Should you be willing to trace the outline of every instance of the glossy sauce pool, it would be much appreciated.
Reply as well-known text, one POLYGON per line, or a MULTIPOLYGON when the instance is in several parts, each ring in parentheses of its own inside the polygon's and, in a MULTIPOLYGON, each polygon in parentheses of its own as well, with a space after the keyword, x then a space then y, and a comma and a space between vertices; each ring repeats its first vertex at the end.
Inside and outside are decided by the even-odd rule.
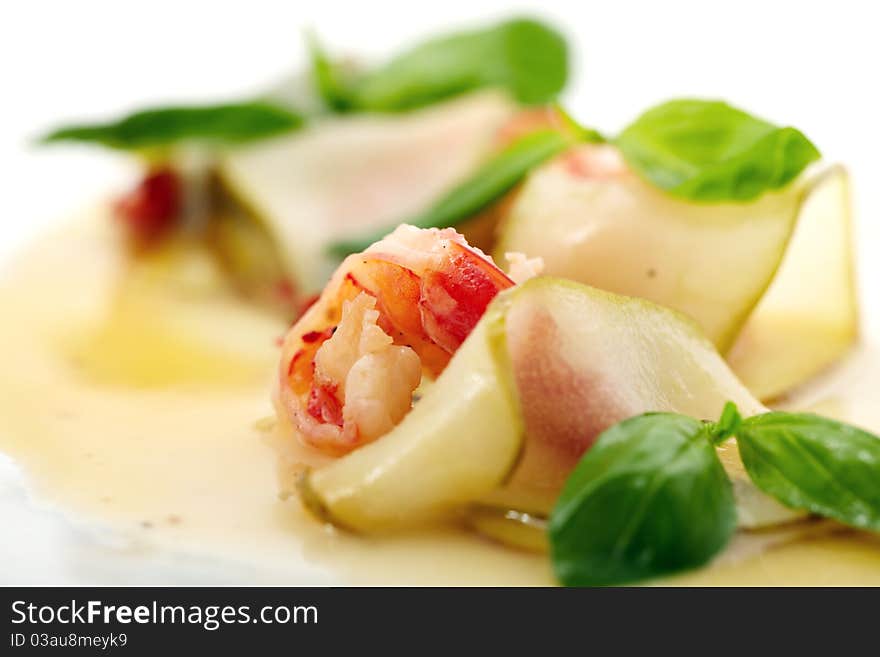
MULTIPOLYGON (((53 522, 78 524, 115 538, 108 552, 137 550, 130 567, 162 554, 178 565, 144 584, 187 582, 186 565, 206 561, 220 565, 211 583, 256 581, 283 584, 390 584, 543 585, 553 583, 548 557, 507 549, 450 527, 379 539, 358 538, 324 527, 305 514, 296 501, 279 499, 273 451, 265 444, 272 411, 268 390, 277 355, 275 339, 285 328, 281 322, 250 309, 217 286, 210 269, 196 259, 171 277, 162 271, 126 273, 106 223, 90 219, 42 240, 8 267, 0 284, 4 320, 0 326, 0 449, 22 469, 33 498, 62 512, 53 522)), ((683 576, 678 581, 688 584, 880 584, 880 541, 850 534, 798 541, 683 576)), ((27 545, 31 538, 6 525, 3 539, 27 545)), ((117 573, 118 583, 141 581, 134 571, 117 573)))

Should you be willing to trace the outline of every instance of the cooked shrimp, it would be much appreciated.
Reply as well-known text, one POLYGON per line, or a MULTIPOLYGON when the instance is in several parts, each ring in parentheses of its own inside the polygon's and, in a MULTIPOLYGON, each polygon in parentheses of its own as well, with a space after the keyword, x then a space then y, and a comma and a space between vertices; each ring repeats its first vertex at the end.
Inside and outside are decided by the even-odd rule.
POLYGON ((544 266, 543 258, 529 258, 524 254, 520 252, 505 252, 505 258, 508 263, 508 275, 515 284, 521 284, 533 277, 539 276, 543 272, 544 266))
POLYGON ((419 384, 423 372, 436 378, 481 317, 489 303, 498 292, 515 284, 486 255, 471 246, 453 229, 421 229, 404 225, 360 254, 350 255, 339 267, 318 300, 289 331, 283 342, 277 399, 280 411, 287 414, 301 441, 331 455, 344 454, 389 432, 411 408, 413 392, 419 384))

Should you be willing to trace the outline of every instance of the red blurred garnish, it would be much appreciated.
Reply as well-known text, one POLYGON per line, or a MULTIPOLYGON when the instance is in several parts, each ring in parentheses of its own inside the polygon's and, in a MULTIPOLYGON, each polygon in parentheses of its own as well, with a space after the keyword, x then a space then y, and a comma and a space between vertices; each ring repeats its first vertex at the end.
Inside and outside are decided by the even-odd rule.
POLYGON ((115 209, 116 215, 125 226, 130 236, 137 245, 147 245, 155 242, 166 234, 178 221, 182 203, 181 194, 181 183, 178 175, 169 168, 151 170, 135 188, 116 202, 115 209))

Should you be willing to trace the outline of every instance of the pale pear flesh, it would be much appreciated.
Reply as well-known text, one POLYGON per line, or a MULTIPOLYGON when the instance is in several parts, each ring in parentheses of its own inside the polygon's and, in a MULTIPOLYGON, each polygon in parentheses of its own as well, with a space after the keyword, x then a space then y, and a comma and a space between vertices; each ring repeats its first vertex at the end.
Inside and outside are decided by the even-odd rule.
POLYGON ((522 447, 522 427, 505 371, 504 356, 499 350, 498 315, 490 310, 463 344, 442 375, 397 427, 381 438, 323 467, 306 473, 300 481, 301 498, 318 517, 352 530, 366 532, 424 524, 489 492, 501 484, 514 467, 522 447))
POLYGON ((854 274, 849 179, 844 167, 836 166, 815 175, 808 194, 802 205, 797 225, 781 266, 768 290, 752 313, 727 358, 733 370, 750 390, 761 399, 776 398, 820 373, 844 355, 858 337, 858 312, 854 274))
POLYGON ((769 193, 750 203, 697 204, 676 199, 644 181, 622 164, 606 174, 583 173, 571 164, 572 158, 591 159, 606 158, 607 146, 586 145, 532 173, 514 203, 502 231, 496 252, 523 251, 531 257, 543 257, 546 275, 565 278, 624 295, 644 298, 681 312, 695 320, 721 352, 728 347, 775 274, 794 226, 802 191, 797 183, 780 192, 769 193))
POLYGON ((516 105, 503 94, 494 91, 471 94, 421 110, 399 115, 363 115, 326 119, 306 131, 229 152, 220 163, 220 175, 229 190, 264 225, 277 243, 290 277, 303 293, 319 292, 339 261, 325 252, 331 241, 359 233, 394 228, 398 223, 418 213, 471 172, 493 147, 498 130, 517 110, 516 105))
MULTIPOLYGON (((538 278, 509 293, 505 325, 506 344, 527 438, 522 459, 507 486, 485 500, 501 507, 548 514, 568 474, 602 431, 622 420, 644 412, 661 411, 675 412, 710 421, 718 419, 725 403, 732 400, 745 416, 765 412, 765 407, 747 391, 695 323, 676 312, 643 300, 616 295, 568 281, 538 278)), ((796 516, 753 488, 740 464, 734 448, 722 447, 722 460, 734 482, 740 505, 746 507, 740 514, 742 524, 756 525, 796 516)))

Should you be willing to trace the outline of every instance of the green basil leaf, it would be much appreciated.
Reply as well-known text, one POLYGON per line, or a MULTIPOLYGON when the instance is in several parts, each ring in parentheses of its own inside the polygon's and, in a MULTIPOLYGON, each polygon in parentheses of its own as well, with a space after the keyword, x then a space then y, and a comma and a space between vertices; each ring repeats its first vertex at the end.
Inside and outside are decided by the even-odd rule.
POLYGON ((707 425, 707 430, 711 439, 714 444, 719 445, 723 444, 727 439, 736 434, 743 420, 735 403, 728 400, 723 408, 722 413, 718 421, 707 425))
POLYGON ((726 545, 736 527, 736 513, 731 484, 710 441, 704 424, 692 418, 670 413, 649 413, 626 420, 605 431, 582 459, 568 479, 550 519, 549 532, 553 565, 558 578, 565 585, 581 586, 621 584, 668 574, 703 565, 726 545))
POLYGON ((588 127, 580 123, 575 119, 571 115, 560 103, 555 102, 551 104, 554 111, 559 118, 562 125, 561 131, 570 133, 576 142, 592 144, 603 144, 609 141, 604 135, 594 128, 588 127))
POLYGON ((536 104, 550 101, 563 89, 568 75, 567 46, 563 37, 548 25, 529 19, 513 19, 489 28, 453 34, 429 40, 395 57, 384 66, 365 75, 352 89, 352 98, 356 110, 390 112, 408 110, 430 104, 452 96, 483 87, 499 87, 507 90, 521 103, 536 104))
POLYGON ((313 33, 307 33, 306 38, 311 64, 311 71, 315 86, 321 99, 329 110, 340 113, 352 110, 352 100, 350 96, 350 89, 343 68, 332 61, 313 33))
POLYGON ((745 419, 737 431, 737 442, 742 460, 750 477, 758 488, 790 507, 804 509, 858 528, 880 531, 880 438, 865 431, 837 421, 810 414, 773 412, 745 419))
POLYGON ((617 143, 629 165, 647 181, 675 196, 694 201, 709 202, 731 201, 740 202, 753 200, 765 192, 787 186, 808 164, 820 158, 820 152, 802 133, 792 127, 778 127, 722 102, 684 99, 671 101, 648 110, 620 134, 617 143))
POLYGON ((43 142, 74 141, 98 143, 115 148, 129 150, 165 146, 185 141, 201 141, 235 143, 264 138, 299 128, 302 123, 301 117, 290 111, 267 102, 249 102, 197 107, 171 107, 145 110, 136 112, 116 121, 107 123, 69 126, 58 129, 43 137, 43 142))
MULTIPOLYGON (((423 213, 403 221, 422 228, 454 226, 472 217, 499 199, 517 184, 535 167, 571 146, 574 138, 561 132, 547 129, 530 133, 518 139, 490 159, 480 167, 467 179, 450 190, 423 213)), ((381 230, 343 241, 335 242, 328 247, 330 253, 340 256, 362 251, 392 230, 392 225, 381 230)))

